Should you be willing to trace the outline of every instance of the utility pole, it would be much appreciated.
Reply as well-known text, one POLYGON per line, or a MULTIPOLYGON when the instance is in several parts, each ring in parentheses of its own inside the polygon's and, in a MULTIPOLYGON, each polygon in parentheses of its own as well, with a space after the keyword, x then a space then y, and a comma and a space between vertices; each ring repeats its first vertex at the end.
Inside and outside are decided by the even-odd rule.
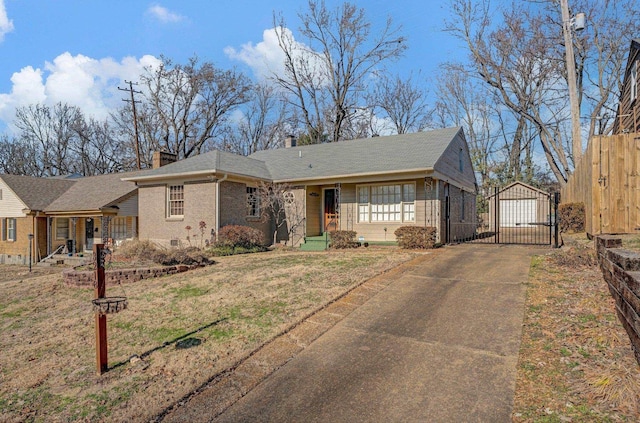
MULTIPOLYGON (((569 96, 572 125, 572 147, 574 166, 576 166, 580 160, 582 155, 582 147, 580 121, 580 113, 578 99, 575 62, 573 47, 572 32, 572 28, 576 22, 569 14, 568 0, 560 0, 562 15, 562 22, 565 45, 565 50, 569 96)), ((584 29, 584 14, 579 14, 581 18, 581 25, 575 25, 576 31, 584 29)))
POLYGON ((126 81, 125 79, 125 83, 129 84, 129 89, 117 87, 119 91, 120 90, 130 92, 131 99, 123 99, 123 101, 132 103, 133 118, 135 137, 135 141, 136 161, 137 169, 140 170, 141 168, 140 152, 138 127, 137 123, 136 102, 137 102, 134 97, 135 93, 139 94, 143 93, 141 91, 137 91, 133 89, 133 85, 138 85, 138 83, 134 83, 131 81, 126 81))

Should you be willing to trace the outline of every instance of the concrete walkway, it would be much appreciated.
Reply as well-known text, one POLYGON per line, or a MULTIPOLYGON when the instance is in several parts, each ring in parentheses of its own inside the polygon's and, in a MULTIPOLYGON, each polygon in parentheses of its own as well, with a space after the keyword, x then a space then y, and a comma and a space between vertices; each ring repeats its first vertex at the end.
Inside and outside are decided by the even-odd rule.
POLYGON ((214 413, 216 398, 205 390, 166 417, 176 420, 230 422, 509 422, 511 416, 527 278, 531 256, 547 250, 515 246, 465 245, 445 247, 415 263, 404 272, 389 277, 396 278, 281 367, 216 418, 214 413))

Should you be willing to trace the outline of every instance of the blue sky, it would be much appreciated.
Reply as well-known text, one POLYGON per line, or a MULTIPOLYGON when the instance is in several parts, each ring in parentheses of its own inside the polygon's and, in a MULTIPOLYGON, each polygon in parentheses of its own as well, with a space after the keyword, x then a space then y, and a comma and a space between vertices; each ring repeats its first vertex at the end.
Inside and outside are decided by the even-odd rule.
MULTIPOLYGON (((103 119, 112 108, 120 106, 122 93, 117 91, 117 85, 123 86, 123 79, 136 80, 143 66, 153 64, 161 54, 178 63, 185 63, 188 58, 195 55, 222 68, 237 67, 256 79, 262 69, 258 62, 273 60, 274 44, 269 42, 269 30, 273 28, 273 12, 281 12, 297 40, 304 42, 299 37, 297 13, 305 9, 306 1, 222 0, 191 0, 154 2, 114 0, 0 0, 0 132, 4 132, 12 119, 16 107, 36 103, 53 104, 61 100, 80 107, 88 114, 103 119)), ((446 2, 417 0, 394 2, 386 0, 354 0, 355 4, 364 8, 374 27, 381 27, 390 15, 408 39, 408 50, 393 70, 401 74, 420 71, 423 78, 434 78, 439 64, 446 61, 465 59, 465 54, 456 40, 441 30, 448 15, 446 2)), ((327 0, 327 5, 332 9, 343 2, 327 0)))

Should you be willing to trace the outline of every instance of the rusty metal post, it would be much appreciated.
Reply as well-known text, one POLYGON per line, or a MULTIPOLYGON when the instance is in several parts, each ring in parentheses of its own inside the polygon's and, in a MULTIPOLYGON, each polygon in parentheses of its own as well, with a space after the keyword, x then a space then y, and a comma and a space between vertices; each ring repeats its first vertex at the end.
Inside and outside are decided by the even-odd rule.
MULTIPOLYGON (((97 374, 101 375, 108 370, 107 344, 107 326, 106 315, 95 311, 96 333, 96 354, 97 374)), ((104 244, 95 244, 93 250, 95 269, 95 280, 94 284, 95 290, 95 299, 104 298, 106 293, 106 287, 104 263, 104 253, 103 255, 104 244)))

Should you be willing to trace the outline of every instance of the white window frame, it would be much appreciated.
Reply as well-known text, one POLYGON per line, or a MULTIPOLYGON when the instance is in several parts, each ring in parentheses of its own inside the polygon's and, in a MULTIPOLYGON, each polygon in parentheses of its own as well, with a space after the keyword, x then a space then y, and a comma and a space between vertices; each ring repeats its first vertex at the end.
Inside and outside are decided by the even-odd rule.
POLYGON ((416 222, 415 207, 416 186, 415 182, 400 182, 391 184, 376 184, 360 185, 356 186, 356 198, 358 210, 358 223, 393 223, 416 222))
POLYGON ((637 99, 638 81, 638 61, 636 60, 633 65, 631 72, 631 85, 630 102, 632 102, 637 99))
POLYGON ((17 222, 15 218, 1 218, 0 223, 1 241, 14 242, 17 240, 17 222))
POLYGON ((247 217, 256 218, 260 217, 260 200, 259 191, 257 187, 247 186, 246 191, 247 217))
POLYGON ((56 217, 55 228, 55 236, 56 240, 65 240, 70 238, 70 219, 68 218, 64 218, 58 217, 57 219, 56 217), (61 230, 66 230, 66 236, 61 236, 60 233, 61 230), (64 222, 66 221, 66 228, 65 225, 59 225, 59 223, 64 222))
POLYGON ((7 234, 7 241, 10 241, 15 242, 17 239, 17 222, 15 218, 7 218, 6 220, 7 234))
POLYGON ((167 218, 183 218, 185 205, 184 186, 183 184, 175 184, 167 186, 167 218))

